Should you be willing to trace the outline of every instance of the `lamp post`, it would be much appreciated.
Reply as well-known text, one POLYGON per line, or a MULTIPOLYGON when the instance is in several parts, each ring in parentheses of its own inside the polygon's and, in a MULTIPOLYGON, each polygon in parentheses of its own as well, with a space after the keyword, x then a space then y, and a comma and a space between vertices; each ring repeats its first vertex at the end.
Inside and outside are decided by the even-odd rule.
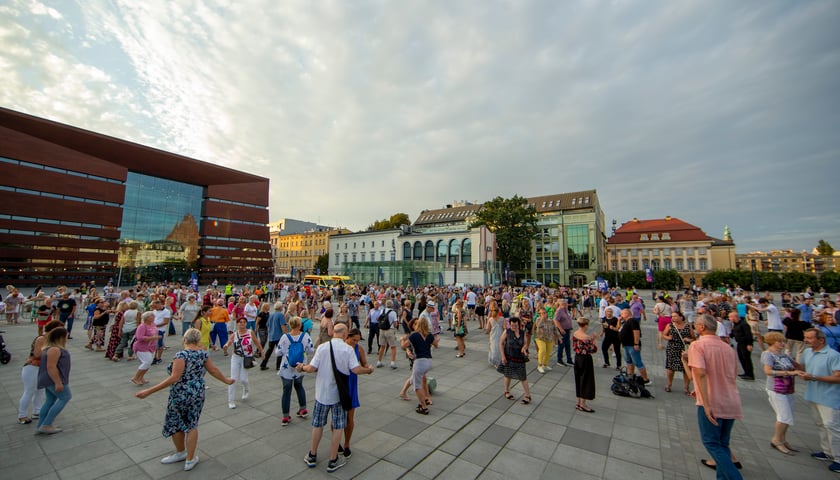
POLYGON ((614 245, 614 258, 613 260, 615 264, 614 267, 614 287, 618 288, 618 264, 617 249, 617 245, 615 236, 616 232, 617 222, 614 218, 612 221, 612 238, 614 245))

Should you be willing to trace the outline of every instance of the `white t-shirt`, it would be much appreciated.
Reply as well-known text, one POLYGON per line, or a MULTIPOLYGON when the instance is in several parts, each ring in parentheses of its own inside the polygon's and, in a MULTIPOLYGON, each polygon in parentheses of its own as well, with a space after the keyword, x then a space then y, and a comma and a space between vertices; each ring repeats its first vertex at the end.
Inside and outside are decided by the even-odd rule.
POLYGON ((768 304, 767 311, 767 325, 768 329, 778 330, 782 330, 784 329, 782 321, 778 309, 772 304, 768 304))
POLYGON ((161 326, 167 323, 171 318, 171 313, 169 309, 164 307, 160 310, 152 310, 154 314, 154 324, 160 329, 161 326))
POLYGON ((728 333, 726 327, 724 323, 720 321, 717 321, 716 336, 721 337, 728 337, 728 333))
POLYGON ((258 307, 252 303, 249 302, 244 309, 244 315, 247 321, 252 322, 256 319, 258 312, 258 307))
POLYGON ((122 333, 129 333, 135 331, 138 325, 137 324, 138 310, 134 309, 129 309, 124 312, 123 317, 123 322, 122 333))
POLYGON ((468 291, 466 295, 466 304, 469 306, 474 306, 476 305, 477 297, 476 293, 472 291, 468 291))
POLYGON ((309 365, 318 369, 316 374, 315 389, 315 397, 318 402, 324 405, 333 405, 338 404, 340 400, 332 366, 330 347, 332 345, 338 371, 348 375, 352 369, 358 367, 359 363, 352 348, 340 339, 333 338, 330 342, 322 344, 318 347, 309 365))
POLYGON ((608 306, 609 304, 607 300, 602 298, 599 303, 599 318, 604 318, 605 316, 605 310, 608 306))

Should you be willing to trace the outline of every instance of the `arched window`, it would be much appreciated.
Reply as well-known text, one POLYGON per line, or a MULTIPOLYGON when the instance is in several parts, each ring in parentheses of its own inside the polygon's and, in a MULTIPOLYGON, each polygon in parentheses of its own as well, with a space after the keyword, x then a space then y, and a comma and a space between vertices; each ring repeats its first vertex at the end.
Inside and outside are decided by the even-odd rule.
POLYGON ((403 260, 409 260, 412 258, 411 245, 409 242, 404 242, 403 245, 403 260))
POLYGON ((461 263, 465 265, 471 266, 471 239, 464 239, 462 243, 461 252, 461 263))
POLYGON ((424 261, 434 261, 435 251, 434 243, 430 240, 426 240, 424 248, 424 261))
POLYGON ((414 244, 413 251, 414 249, 413 255, 413 259, 420 260, 422 260, 423 250, 423 248, 421 242, 417 241, 414 244))
POLYGON ((436 261, 445 263, 447 261, 448 253, 448 247, 447 243, 443 240, 439 240, 437 243, 437 254, 436 261))
POLYGON ((449 256, 448 263, 452 264, 456 264, 459 262, 460 252, 460 242, 452 238, 449 243, 449 256))

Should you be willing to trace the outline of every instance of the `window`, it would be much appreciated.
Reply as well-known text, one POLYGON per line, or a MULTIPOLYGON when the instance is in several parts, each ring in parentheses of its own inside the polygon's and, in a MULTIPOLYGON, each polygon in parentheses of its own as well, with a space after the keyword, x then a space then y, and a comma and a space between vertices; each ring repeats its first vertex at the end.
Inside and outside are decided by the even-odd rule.
POLYGON ((670 234, 666 232, 662 234, 662 240, 670 240, 670 234))
POLYGON ((436 261, 445 263, 447 261, 448 253, 448 244, 443 240, 439 240, 437 243, 437 252, 436 261))
POLYGON ((462 257, 460 262, 465 265, 471 265, 471 239, 464 239, 462 243, 461 250, 462 257))
POLYGON ((660 269, 660 264, 658 260, 657 259, 653 259, 655 260, 652 260, 650 265, 652 270, 656 271, 660 269))
POLYGON ((335 262, 336 264, 340 264, 340 255, 341 254, 337 253, 335 255, 335 262))
POLYGON ((650 239, 654 241, 658 241, 659 239, 659 235, 655 233, 652 233, 650 239))
POLYGON ((649 253, 648 249, 643 249, 641 254, 643 255, 641 256, 648 256, 649 254, 649 253))
POLYGON ((412 254, 411 245, 409 242, 404 242, 403 245, 403 260, 409 260, 412 258, 412 254))
POLYGON ((435 261, 435 250, 434 243, 430 240, 426 240, 424 247, 424 261, 435 261))
POLYGON ((635 249, 631 249, 631 256, 637 256, 638 254, 638 250, 634 248, 635 249))
POLYGON ((684 269, 684 262, 682 258, 677 258, 675 262, 676 262, 676 270, 681 271, 685 270, 684 269))
POLYGON ((648 239, 648 235, 646 234, 641 234, 640 237, 640 241, 647 241, 648 239))
POLYGON ((363 240, 361 247, 364 248, 365 248, 365 243, 363 240))
POLYGON ((689 255, 694 255, 694 248, 687 248, 686 250, 686 254, 689 255))
POLYGON ((385 261, 385 253, 384 251, 380 251, 380 261, 385 261))
POLYGON ((413 256, 412 258, 416 260, 422 260, 423 258, 423 249, 422 244, 418 241, 417 240, 414 244, 413 249, 413 256))
POLYGON ((670 258, 666 258, 665 260, 664 258, 664 269, 667 270, 671 270, 672 264, 672 263, 670 258))
POLYGON ((357 260, 357 255, 354 251, 354 253, 352 253, 352 262, 356 262, 357 260))
POLYGON ((459 262, 460 252, 460 242, 452 238, 449 243, 449 256, 448 263, 452 264, 456 264, 459 262))
POLYGON ((620 252, 622 257, 627 257, 628 254, 628 250, 624 249, 623 248, 620 252))
POLYGON ((659 249, 652 249, 652 256, 659 256, 659 249))
POLYGON ((638 260, 633 259, 631 263, 632 268, 631 266, 632 271, 637 271, 639 270, 638 265, 639 267, 638 260))
POLYGON ((346 253, 344 253, 343 256, 344 263, 347 263, 348 259, 348 254, 346 253))
POLYGON ((683 255, 683 249, 681 248, 675 248, 675 255, 683 255))
POLYGON ((571 225, 566 228, 567 249, 568 263, 570 269, 579 268, 587 269, 590 265, 589 256, 589 229, 588 225, 571 225))
POLYGON ((700 249, 699 247, 699 254, 701 255, 705 255, 706 253, 706 249, 705 247, 701 247, 700 249))
POLYGON ((356 242, 353 242, 353 249, 356 249, 357 247, 356 242))
POLYGON ((381 243, 381 247, 384 247, 385 245, 384 240, 382 240, 381 243))
POLYGON ((705 258, 701 258, 699 261, 699 269, 702 271, 706 271, 708 268, 707 261, 705 258))
POLYGON ((576 198, 572 198, 572 199, 571 203, 573 207, 574 206, 576 205, 576 198))
POLYGON ((361 252, 361 261, 364 262, 366 261, 366 254, 365 252, 361 252))
POLYGON ((621 263, 621 270, 623 271, 627 271, 628 269, 628 264, 627 260, 622 260, 621 263))
POLYGON ((618 269, 617 264, 618 263, 617 260, 612 260, 611 264, 611 268, 614 272, 615 271, 618 269))
POLYGON ((687 260, 688 270, 690 271, 694 271, 695 269, 695 260, 694 258, 690 258, 687 260))
POLYGON ((670 248, 665 248, 662 250, 662 254, 665 256, 670 256, 670 248))

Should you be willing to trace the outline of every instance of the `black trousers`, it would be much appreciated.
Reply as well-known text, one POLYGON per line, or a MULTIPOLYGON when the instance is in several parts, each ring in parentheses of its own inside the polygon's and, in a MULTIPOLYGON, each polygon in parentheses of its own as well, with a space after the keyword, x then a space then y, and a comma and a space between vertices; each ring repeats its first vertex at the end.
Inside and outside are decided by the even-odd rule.
MULTIPOLYGON (((264 350, 263 359, 260 365, 261 368, 267 367, 268 362, 270 357, 275 351, 279 341, 269 341, 268 346, 264 350)), ((279 370, 282 362, 282 357, 278 356, 276 358, 276 369, 279 370)))
POLYGON ((622 365, 622 349, 618 334, 611 334, 609 333, 604 336, 601 347, 605 364, 610 365, 609 354, 609 347, 612 346, 614 350, 616 358, 616 366, 620 368, 622 365))
POLYGON ((749 377, 754 378, 754 371, 751 356, 751 352, 746 349, 750 344, 742 343, 738 343, 736 349, 739 360, 744 371, 744 375, 749 377))
POLYGON ((375 338, 378 350, 380 346, 379 337, 379 327, 378 323, 369 323, 368 346, 368 353, 372 352, 372 345, 375 338))

